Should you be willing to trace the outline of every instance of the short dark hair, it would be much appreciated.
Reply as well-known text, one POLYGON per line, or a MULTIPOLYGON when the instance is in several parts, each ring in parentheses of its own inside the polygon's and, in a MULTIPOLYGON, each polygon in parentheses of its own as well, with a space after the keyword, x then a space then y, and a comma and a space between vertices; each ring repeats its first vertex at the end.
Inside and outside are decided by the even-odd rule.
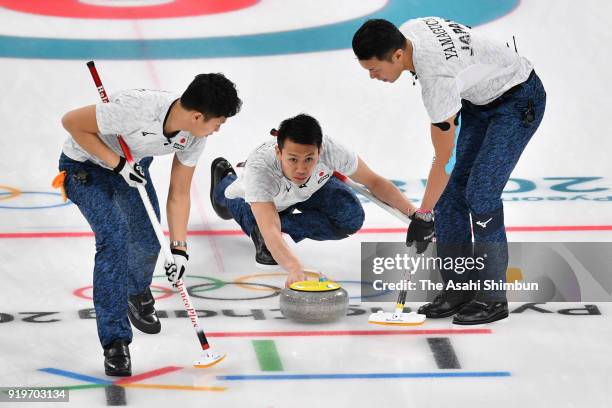
POLYGON ((285 120, 281 123, 277 133, 277 142, 280 149, 282 149, 286 140, 289 140, 297 144, 310 145, 315 145, 320 150, 322 143, 322 130, 317 120, 311 116, 304 114, 300 114, 296 116, 285 120))
POLYGON ((406 38, 395 25, 388 21, 383 19, 369 19, 357 30, 353 37, 352 44, 353 51, 359 60, 368 60, 375 57, 379 60, 389 60, 392 53, 399 49, 403 49, 406 44, 406 38))
POLYGON ((221 73, 198 74, 182 95, 180 99, 181 104, 185 109, 197 111, 205 115, 207 120, 212 118, 221 117, 229 118, 237 114, 240 110, 242 102, 238 96, 235 84, 228 79, 221 73))

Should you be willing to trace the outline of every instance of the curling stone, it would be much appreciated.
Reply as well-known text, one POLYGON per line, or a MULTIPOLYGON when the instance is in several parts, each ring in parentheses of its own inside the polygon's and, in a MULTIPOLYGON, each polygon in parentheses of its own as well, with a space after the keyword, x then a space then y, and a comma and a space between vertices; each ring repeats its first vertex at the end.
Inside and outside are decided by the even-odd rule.
POLYGON ((295 282, 288 288, 281 290, 280 297, 280 312, 287 318, 298 322, 315 323, 322 323, 334 321, 346 315, 349 301, 348 293, 335 282, 327 280, 316 281, 307 281, 295 282))

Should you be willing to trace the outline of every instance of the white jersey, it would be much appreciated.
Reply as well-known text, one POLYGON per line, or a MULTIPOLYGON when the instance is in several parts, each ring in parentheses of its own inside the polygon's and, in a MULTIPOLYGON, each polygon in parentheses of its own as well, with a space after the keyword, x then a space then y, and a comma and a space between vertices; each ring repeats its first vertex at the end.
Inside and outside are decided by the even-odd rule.
POLYGON ((508 89, 527 80, 534 65, 527 59, 517 54, 514 49, 491 41, 473 32, 469 27, 438 17, 426 17, 410 20, 401 26, 400 30, 413 44, 413 62, 422 90, 422 96, 424 104, 432 123, 439 123, 456 114, 461 108, 461 98, 478 105, 487 104, 503 94, 508 89))
POLYGON ((260 202, 273 202, 279 212, 297 203, 305 201, 328 182, 335 170, 349 176, 357 170, 358 160, 357 154, 337 143, 327 136, 323 136, 322 146, 319 159, 310 178, 302 184, 297 184, 285 177, 281 169, 281 163, 277 160, 275 152, 276 139, 264 143, 251 152, 247 160, 244 170, 239 176, 239 178, 226 189, 225 194, 226 198, 244 198, 247 203, 260 202))
MULTIPOLYGON (((206 137, 195 137, 189 132, 181 131, 174 135, 164 136, 163 127, 171 106, 181 96, 163 91, 138 89, 122 91, 110 96, 110 102, 96 104, 96 117, 100 139, 110 148, 119 155, 123 154, 117 139, 117 135, 122 135, 130 149, 134 160, 138 161, 145 157, 164 155, 174 153, 182 164, 192 167, 196 165, 199 157, 204 149, 206 142, 206 137)), ((82 162, 88 160, 105 168, 109 168, 103 161, 91 155, 78 145, 72 137, 68 137, 64 144, 63 149, 64 154, 74 160, 82 162)))

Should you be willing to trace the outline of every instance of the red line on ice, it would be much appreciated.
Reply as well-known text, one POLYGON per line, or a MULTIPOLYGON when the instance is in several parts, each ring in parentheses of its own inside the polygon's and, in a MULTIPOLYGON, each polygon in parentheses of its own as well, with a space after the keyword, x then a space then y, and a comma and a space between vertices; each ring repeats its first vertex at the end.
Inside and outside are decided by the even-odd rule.
POLYGON ((124 378, 113 382, 114 385, 129 384, 137 382, 146 379, 163 375, 168 373, 177 371, 182 369, 182 367, 169 366, 147 372, 129 377, 124 378))

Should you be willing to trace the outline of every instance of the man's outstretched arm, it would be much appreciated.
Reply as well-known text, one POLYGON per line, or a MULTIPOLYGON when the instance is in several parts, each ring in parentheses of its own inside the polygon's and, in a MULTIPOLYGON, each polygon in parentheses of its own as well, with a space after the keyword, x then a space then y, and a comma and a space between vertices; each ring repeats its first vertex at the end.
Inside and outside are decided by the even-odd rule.
POLYGON ((292 282, 305 281, 304 266, 288 245, 282 236, 280 219, 274 202, 253 202, 250 205, 260 231, 267 247, 274 259, 283 269, 289 273, 286 283, 287 288, 292 282))
POLYGON ((397 209, 407 215, 412 215, 416 209, 415 207, 407 198, 392 182, 372 171, 360 157, 358 163, 357 170, 349 177, 355 181, 366 186, 373 195, 390 206, 397 209))

